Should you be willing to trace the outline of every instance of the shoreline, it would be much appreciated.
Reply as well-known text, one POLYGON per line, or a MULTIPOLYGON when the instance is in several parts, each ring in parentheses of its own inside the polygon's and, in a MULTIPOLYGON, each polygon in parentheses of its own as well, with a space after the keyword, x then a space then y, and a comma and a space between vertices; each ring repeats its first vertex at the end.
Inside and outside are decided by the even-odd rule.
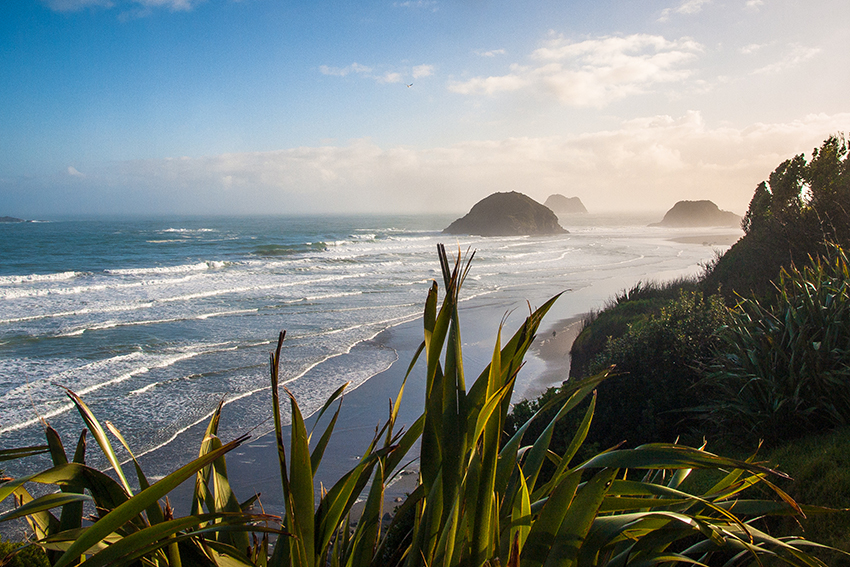
MULTIPOLYGON (((387 420, 391 401, 395 399, 411 360, 422 339, 422 322, 420 318, 382 331, 371 340, 396 350, 398 358, 389 368, 375 375, 344 395, 338 420, 320 466, 313 474, 316 493, 323 487, 327 489, 354 467, 374 436, 377 427, 387 420)), ((261 494, 257 506, 267 513, 283 516, 285 512, 281 487, 278 457, 273 432, 249 440, 228 454, 227 459, 229 481, 238 499, 243 500, 256 493, 261 494)), ((526 369, 524 398, 537 396, 551 386, 558 386, 569 377, 569 349, 582 324, 583 316, 575 316, 556 321, 540 332, 528 352, 525 359, 539 370, 530 377, 531 367, 526 369)), ((412 457, 403 463, 399 473, 385 489, 383 514, 391 513, 416 486, 418 479, 418 442, 411 451, 412 457)), ((413 423, 420 415, 424 405, 425 385, 420 359, 407 381, 396 425, 396 431, 413 423)), ((478 368, 478 363, 491 355, 489 338, 464 344, 465 361, 468 350, 471 372, 467 380, 472 381, 483 368, 478 368)), ((194 485, 194 477, 181 485, 172 495, 172 504, 179 513, 187 511, 194 485)), ((314 441, 324 430, 332 414, 330 410, 316 427, 315 414, 304 419, 309 432, 314 427, 314 441)), ((466 335, 475 337, 486 333, 487 316, 471 325, 465 325, 466 335)), ((283 436, 288 451, 290 427, 284 425, 283 436)), ((363 504, 358 501, 353 510, 353 517, 363 504)), ((201 436, 206 427, 205 423, 197 425, 201 436)))

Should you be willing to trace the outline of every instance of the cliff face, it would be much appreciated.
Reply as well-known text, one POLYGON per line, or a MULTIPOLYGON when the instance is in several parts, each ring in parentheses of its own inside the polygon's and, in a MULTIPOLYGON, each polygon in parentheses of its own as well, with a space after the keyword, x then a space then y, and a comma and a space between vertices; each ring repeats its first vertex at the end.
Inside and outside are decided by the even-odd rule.
POLYGON ((495 193, 476 203, 467 215, 455 221, 442 232, 448 234, 467 234, 487 236, 532 235, 547 235, 568 233, 560 225, 554 212, 527 196, 517 192, 495 193))
POLYGON ((587 210, 579 198, 580 197, 566 197, 560 194, 553 194, 548 197, 545 202, 544 205, 550 209, 558 215, 563 214, 587 213, 587 210))
POLYGON ((741 222, 741 217, 732 212, 720 210, 712 201, 706 200, 698 201, 679 201, 667 212, 661 222, 653 224, 649 226, 676 227, 704 227, 708 226, 739 227, 741 222))

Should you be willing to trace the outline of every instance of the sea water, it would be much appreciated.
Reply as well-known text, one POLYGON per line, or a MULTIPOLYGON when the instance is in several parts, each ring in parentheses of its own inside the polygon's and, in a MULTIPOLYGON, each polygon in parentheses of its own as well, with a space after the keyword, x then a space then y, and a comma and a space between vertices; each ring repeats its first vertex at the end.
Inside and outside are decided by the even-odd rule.
MULTIPOLYGON (((658 216, 625 218, 581 215, 561 220, 571 233, 546 237, 455 237, 440 233, 455 216, 403 216, 92 219, 0 224, 0 449, 43 443, 43 422, 49 422, 63 437, 70 452, 83 424, 63 388, 76 392, 102 420, 112 421, 122 432, 138 457, 158 450, 185 462, 197 453, 198 440, 186 432, 203 425, 221 401, 229 408, 224 439, 250 431, 255 437, 271 430, 267 360, 281 329, 287 332, 281 355, 281 381, 295 395, 305 415, 314 411, 345 381, 355 388, 399 360, 397 352, 378 336, 403 325, 418 325, 428 288, 435 279, 442 288, 436 244, 445 243, 451 254, 476 252, 462 291, 461 324, 468 323, 474 347, 486 335, 483 360, 491 349, 496 328, 476 329, 476 322, 497 323, 507 315, 508 327, 551 296, 564 291, 548 321, 569 318, 600 307, 616 292, 642 281, 696 274, 721 248, 675 238, 693 232, 647 227, 658 216)), ((173 469, 173 458, 155 459, 147 473, 154 477, 173 469)), ((28 471, 26 462, 5 462, 6 471, 17 474, 28 471)))

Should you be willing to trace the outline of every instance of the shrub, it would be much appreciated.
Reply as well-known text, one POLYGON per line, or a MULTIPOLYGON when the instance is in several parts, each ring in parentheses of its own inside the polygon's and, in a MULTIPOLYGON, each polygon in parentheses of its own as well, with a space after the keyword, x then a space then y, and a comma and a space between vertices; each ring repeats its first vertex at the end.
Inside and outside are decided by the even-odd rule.
POLYGON ((604 350, 609 340, 624 335, 631 325, 657 314, 667 304, 678 297, 683 292, 698 291, 698 282, 691 278, 682 278, 668 283, 648 282, 639 282, 630 289, 622 292, 609 302, 602 311, 591 313, 585 321, 581 331, 574 341, 570 351, 570 376, 575 377, 588 376, 591 372, 590 368, 593 362, 604 350))
POLYGON ((49 563, 46 554, 40 547, 34 546, 27 546, 22 542, 4 541, 0 540, 0 564, 9 567, 48 567, 49 563))
POLYGON ((715 424, 745 443, 760 439, 773 443, 829 428, 850 424, 850 267, 845 250, 833 245, 829 257, 812 259, 809 265, 800 270, 793 268, 781 271, 776 306, 765 306, 753 299, 742 299, 733 313, 733 318, 722 334, 722 342, 718 347, 713 369, 707 380, 715 402, 705 408, 705 423, 715 424))
MULTIPOLYGON (((615 374, 598 388, 599 405, 595 424, 587 440, 604 448, 626 441, 632 446, 652 441, 672 442, 689 433, 684 423, 691 414, 687 410, 705 395, 700 386, 702 363, 710 359, 716 341, 715 330, 727 322, 727 310, 718 296, 705 297, 700 292, 681 292, 677 299, 667 302, 657 313, 632 323, 623 335, 609 340, 605 348, 590 367, 590 372, 598 372, 613 365, 615 374)), ((697 434, 691 440, 698 443, 702 435, 697 434)))

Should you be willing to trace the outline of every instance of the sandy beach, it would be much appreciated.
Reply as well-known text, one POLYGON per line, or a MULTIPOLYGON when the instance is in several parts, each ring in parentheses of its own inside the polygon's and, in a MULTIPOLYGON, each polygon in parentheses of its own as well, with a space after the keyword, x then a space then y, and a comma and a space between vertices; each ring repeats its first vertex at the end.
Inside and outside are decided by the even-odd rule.
POLYGON ((738 231, 725 234, 705 234, 686 236, 671 238, 669 241, 686 244, 701 244, 705 246, 730 246, 736 243, 743 235, 742 231, 738 231))
MULTIPOLYGON (((383 332, 372 339, 398 351, 398 360, 390 368, 378 374, 344 396, 339 418, 322 463, 315 475, 317 494, 320 486, 328 488, 355 465, 373 437, 377 427, 387 420, 391 400, 395 398, 416 348, 422 340, 421 319, 383 332)), ((230 482, 239 499, 243 500, 255 493, 260 493, 260 506, 268 513, 279 515, 284 513, 278 461, 273 435, 267 434, 247 442, 229 454, 227 459, 230 482)), ((533 391, 541 392, 550 386, 559 384, 569 376, 569 349, 575 336, 581 328, 581 317, 558 320, 541 331, 526 358, 535 362, 533 366, 546 368, 544 372, 525 378, 533 385, 525 389, 526 394, 533 391)), ((495 331, 495 326, 488 331, 486 324, 463 327, 470 340, 464 342, 469 382, 475 378, 489 359, 494 337, 481 337, 495 331)), ((415 487, 418 479, 418 444, 411 452, 411 460, 386 488, 383 513, 391 513, 415 487)), ((405 427, 420 416, 424 400, 424 379, 420 361, 406 384, 397 427, 405 427)), ((184 512, 191 498, 192 482, 187 482, 172 496, 172 503, 179 512, 184 512)), ((316 438, 324 429, 325 423, 320 423, 316 430, 316 438)), ((314 425, 315 418, 307 418, 308 429, 314 425)), ((283 432, 288 445, 289 430, 287 426, 283 432)), ((199 440, 204 431, 199 425, 197 433, 199 440)))

